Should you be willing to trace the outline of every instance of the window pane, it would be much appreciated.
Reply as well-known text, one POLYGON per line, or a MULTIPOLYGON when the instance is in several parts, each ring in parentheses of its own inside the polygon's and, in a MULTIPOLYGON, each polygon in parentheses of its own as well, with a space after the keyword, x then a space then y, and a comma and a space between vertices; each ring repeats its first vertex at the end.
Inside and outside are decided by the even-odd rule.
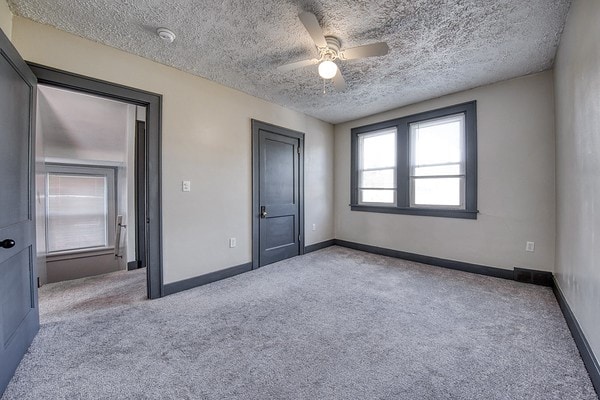
POLYGON ((395 178, 394 169, 382 169, 384 170, 362 171, 360 174, 360 180, 359 186, 362 188, 389 188, 391 189, 395 187, 395 178))
POLYGON ((48 179, 48 208, 47 212, 48 224, 48 241, 49 251, 56 251, 107 246, 107 180, 105 176, 96 176, 49 174, 48 179))
POLYGON ((392 128, 366 134, 359 135, 359 154, 360 160, 359 169, 367 169, 393 167, 396 165, 396 129, 392 128))
POLYGON ((464 115, 462 114, 428 121, 415 123, 410 124, 410 132, 412 152, 411 159, 411 164, 415 167, 420 166, 445 164, 462 162, 462 149, 464 141, 463 137, 464 125, 464 115))
POLYGON ((388 203, 392 204, 395 203, 394 194, 395 190, 360 190, 360 203, 388 203))
POLYGON ((413 198, 415 205, 446 206, 453 206, 457 207, 461 206, 461 182, 462 178, 428 178, 424 179, 414 178, 413 184, 414 192, 413 198))
POLYGON ((447 175, 461 175, 461 165, 457 163, 455 164, 450 164, 437 166, 419 167, 414 168, 414 176, 424 176, 447 175))

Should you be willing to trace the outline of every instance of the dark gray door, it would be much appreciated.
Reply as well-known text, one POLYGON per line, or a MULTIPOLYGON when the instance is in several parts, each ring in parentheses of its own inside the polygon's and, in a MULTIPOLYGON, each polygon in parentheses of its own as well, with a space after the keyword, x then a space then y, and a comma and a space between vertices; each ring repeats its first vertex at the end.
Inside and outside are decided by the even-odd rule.
POLYGON ((258 139, 258 207, 257 211, 258 219, 258 240, 259 244, 258 267, 301 254, 302 235, 301 228, 303 224, 302 218, 301 195, 301 153, 300 149, 302 138, 295 136, 289 136, 290 131, 277 127, 263 124, 257 129, 258 139))
POLYGON ((34 115, 36 91, 36 78, 20 57, 5 35, 0 30, 0 361, 0 396, 4 391, 24 354, 27 350, 39 328, 39 316, 37 302, 37 294, 34 203, 34 115))

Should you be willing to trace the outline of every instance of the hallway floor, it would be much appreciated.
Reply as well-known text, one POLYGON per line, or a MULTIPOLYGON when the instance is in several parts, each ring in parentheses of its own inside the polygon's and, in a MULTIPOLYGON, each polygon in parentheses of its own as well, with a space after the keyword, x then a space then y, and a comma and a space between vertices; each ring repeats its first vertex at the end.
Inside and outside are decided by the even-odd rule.
POLYGON ((99 312, 129 306, 146 300, 146 268, 130 271, 121 271, 89 277, 44 285, 39 290, 40 324, 62 321, 92 312, 99 312))

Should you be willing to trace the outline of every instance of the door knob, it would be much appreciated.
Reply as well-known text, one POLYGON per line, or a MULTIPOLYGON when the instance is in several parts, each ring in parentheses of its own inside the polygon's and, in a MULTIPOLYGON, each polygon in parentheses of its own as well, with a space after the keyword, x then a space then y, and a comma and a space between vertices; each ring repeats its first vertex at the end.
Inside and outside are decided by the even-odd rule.
POLYGON ((266 210, 266 207, 265 206, 261 206, 260 217, 262 218, 266 218, 268 214, 266 210))
POLYGON ((0 242, 0 247, 7 249, 9 249, 15 246, 15 241, 11 239, 5 239, 0 242))

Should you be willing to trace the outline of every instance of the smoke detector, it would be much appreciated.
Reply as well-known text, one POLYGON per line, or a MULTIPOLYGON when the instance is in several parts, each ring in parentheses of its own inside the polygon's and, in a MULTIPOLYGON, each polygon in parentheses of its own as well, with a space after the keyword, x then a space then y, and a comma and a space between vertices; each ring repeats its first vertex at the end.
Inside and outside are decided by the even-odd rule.
POLYGON ((157 31, 158 36, 164 41, 168 43, 172 43, 175 40, 176 36, 172 31, 166 28, 158 28, 157 31))

